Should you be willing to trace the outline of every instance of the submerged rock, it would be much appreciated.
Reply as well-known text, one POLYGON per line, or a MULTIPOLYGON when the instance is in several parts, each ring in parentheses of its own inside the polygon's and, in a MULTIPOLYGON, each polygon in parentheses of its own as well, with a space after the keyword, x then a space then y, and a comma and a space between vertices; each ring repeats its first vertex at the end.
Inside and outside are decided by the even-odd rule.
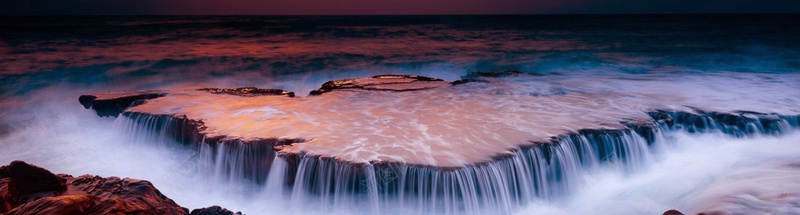
POLYGON ((323 84, 321 88, 311 91, 309 95, 320 95, 334 90, 347 89, 378 90, 376 91, 411 91, 429 89, 451 85, 451 83, 440 79, 422 76, 410 75, 378 75, 369 78, 349 79, 330 81, 323 84))
POLYGON ((468 79, 466 80, 472 79, 476 79, 482 77, 495 77, 493 78, 501 77, 505 77, 524 74, 528 74, 522 72, 518 70, 508 70, 504 71, 494 71, 488 72, 476 71, 470 72, 466 75, 461 77, 463 79, 461 80, 468 79))
POLYGON ((459 79, 461 80, 457 80, 451 83, 453 86, 465 84, 470 83, 489 83, 489 81, 482 79, 459 79))
POLYGON ((706 111, 695 108, 693 112, 681 111, 669 111, 661 110, 647 113, 661 125, 671 129, 678 129, 685 130, 689 132, 698 132, 719 131, 739 137, 749 134, 759 133, 770 134, 780 133, 782 129, 788 128, 794 126, 784 118, 790 118, 776 114, 763 113, 748 111, 737 111, 728 113, 724 112, 706 111))
MULTIPOLYGON (((105 177, 86 175, 75 177, 64 174, 56 175, 43 168, 20 161, 15 161, 7 166, 0 167, 0 208, 0 212, 6 215, 29 214, 53 215, 70 214, 88 214, 92 215, 111 214, 135 214, 146 215, 177 214, 189 214, 188 209, 181 207, 171 199, 165 196, 148 181, 135 179, 114 177, 105 177)), ((227 209, 215 208, 215 211, 225 212, 227 209)))

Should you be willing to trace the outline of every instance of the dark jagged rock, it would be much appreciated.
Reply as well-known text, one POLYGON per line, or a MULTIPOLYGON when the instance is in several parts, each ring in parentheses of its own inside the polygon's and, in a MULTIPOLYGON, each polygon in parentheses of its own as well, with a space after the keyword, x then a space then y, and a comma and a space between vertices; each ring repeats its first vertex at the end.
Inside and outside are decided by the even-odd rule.
POLYGON ((105 178, 98 176, 85 175, 77 177, 68 177, 67 185, 71 194, 87 195, 96 197, 88 213, 101 214, 117 213, 132 214, 184 214, 188 213, 188 209, 179 206, 172 200, 165 196, 148 181, 127 178, 111 177, 105 178))
POLYGON ((440 79, 422 76, 410 75, 378 75, 369 78, 349 79, 330 81, 323 84, 321 88, 311 91, 309 95, 320 95, 334 90, 345 89, 358 89, 367 90, 390 91, 409 91, 429 89, 449 85, 451 84, 440 79))
MULTIPOLYGON (((43 168, 20 161, 15 161, 7 166, 0 166, 0 213, 7 215, 28 214, 56 215, 65 214, 88 214, 92 215, 111 214, 129 214, 150 215, 173 214, 189 214, 188 209, 181 207, 172 200, 165 196, 148 181, 127 178, 111 177, 105 178, 98 176, 85 175, 76 177, 63 174, 56 175, 43 168)), ((199 210, 210 212, 198 214, 235 214, 226 209, 216 206, 199 210)))
POLYGON ((217 94, 225 94, 241 96, 251 96, 272 95, 282 95, 290 97, 294 97, 295 93, 290 91, 286 91, 279 89, 266 89, 251 87, 242 87, 240 88, 202 88, 197 90, 201 91, 205 91, 217 94))
POLYGON ((461 80, 457 80, 451 83, 453 86, 465 84, 470 83, 489 83, 489 81, 481 79, 459 79, 461 80))
POLYGON ((463 79, 476 79, 482 77, 506 77, 516 75, 525 74, 527 74, 517 70, 507 70, 505 71, 496 71, 486 72, 476 71, 470 72, 466 75, 461 77, 463 79))
POLYGON ((52 193, 58 193, 63 191, 67 188, 64 183, 65 179, 54 174, 47 170, 37 166, 31 165, 21 161, 13 161, 7 166, 0 167, 0 178, 5 179, 5 188, 2 192, 3 206, 5 207, 0 208, 0 212, 7 211, 36 196, 47 195, 55 195, 52 193))
POLYGON ((684 214, 677 210, 676 210, 672 209, 674 210, 669 210, 663 213, 663 215, 684 215, 684 214))
POLYGON ((150 90, 148 91, 126 92, 111 92, 91 94, 81 95, 79 98, 79 102, 87 109, 91 108, 96 110, 97 115, 102 117, 107 116, 118 116, 123 111, 129 107, 141 104, 141 101, 165 96, 168 92, 157 90, 150 90))
POLYGON ((52 214, 56 215, 67 214, 100 214, 98 213, 92 213, 91 208, 98 197, 86 195, 65 195, 61 196, 44 197, 15 208, 4 215, 41 214, 52 214))
POLYGON ((242 215, 242 213, 241 212, 237 212, 235 213, 231 211, 216 205, 210 207, 204 208, 195 209, 191 211, 190 215, 242 215))

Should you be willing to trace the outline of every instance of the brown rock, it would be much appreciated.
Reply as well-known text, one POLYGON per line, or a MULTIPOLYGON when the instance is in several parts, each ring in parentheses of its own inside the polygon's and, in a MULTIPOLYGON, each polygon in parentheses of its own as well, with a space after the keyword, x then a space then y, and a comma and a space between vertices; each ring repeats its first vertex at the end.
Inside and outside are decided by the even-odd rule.
POLYGON ((8 202, 7 202, 3 196, 3 193, 5 193, 7 188, 7 184, 10 179, 6 177, 7 178, 4 178, 0 177, 0 214, 1 214, 14 208, 14 205, 12 205, 8 202))
POLYGON ((358 89, 365 90, 388 91, 411 91, 428 89, 446 86, 450 86, 452 84, 441 79, 422 76, 410 75, 378 75, 368 78, 349 79, 330 81, 324 83, 321 88, 311 91, 309 95, 320 95, 334 90, 343 89, 358 89))
POLYGON ((137 214, 145 215, 176 214, 188 214, 188 209, 181 207, 161 193, 149 181, 125 178, 113 177, 106 178, 87 175, 76 177, 68 175, 56 175, 45 169, 20 161, 14 161, 10 165, 0 167, 0 191, 2 195, 0 199, 0 213, 13 214, 137 214))
POLYGON ((0 187, 3 189, 2 196, 3 207, 0 207, 0 212, 7 211, 34 198, 44 196, 53 196, 67 189, 64 183, 64 179, 43 168, 20 161, 13 161, 7 166, 0 168, 0 177, 5 179, 5 185, 0 187))
POLYGON ((96 198, 94 196, 82 195, 62 195, 64 196, 44 197, 15 208, 7 213, 5 215, 30 214, 51 214, 68 215, 87 214, 96 198))
POLYGON ((111 92, 81 95, 79 98, 79 102, 87 109, 91 108, 95 110, 98 116, 117 116, 128 107, 140 104, 145 100, 166 96, 167 91, 155 90, 149 90, 147 91, 125 92, 111 92))
MULTIPOLYGON (((144 103, 148 100, 166 96, 171 91, 163 90, 148 90, 144 91, 124 92, 108 92, 80 95, 79 102, 87 109, 95 109, 98 116, 111 116, 115 117, 130 107, 136 106, 144 103)), ((251 96, 272 95, 294 97, 295 93, 290 91, 286 91, 279 89, 264 89, 252 87, 242 87, 240 88, 206 88, 196 89, 199 91, 204 91, 217 94, 227 94, 247 97, 251 96)))
POLYGON ((69 189, 68 193, 72 193, 88 195, 97 197, 87 214, 184 214, 188 213, 188 209, 179 206, 172 200, 165 196, 148 181, 127 178, 111 177, 105 178, 97 176, 85 175, 68 179, 67 185, 69 189))
POLYGON ((191 211, 190 215, 242 215, 242 213, 241 212, 237 212, 235 213, 231 211, 216 205, 213 206, 205 208, 195 209, 191 211))
POLYGON ((241 96, 250 96, 271 95, 281 95, 290 97, 294 97, 295 93, 290 91, 286 91, 279 89, 265 89, 253 87, 241 87, 239 88, 202 88, 197 90, 201 91, 205 91, 217 94, 225 94, 241 96))
POLYGON ((663 213, 663 215, 685 215, 679 211, 672 209, 673 210, 669 210, 663 213))

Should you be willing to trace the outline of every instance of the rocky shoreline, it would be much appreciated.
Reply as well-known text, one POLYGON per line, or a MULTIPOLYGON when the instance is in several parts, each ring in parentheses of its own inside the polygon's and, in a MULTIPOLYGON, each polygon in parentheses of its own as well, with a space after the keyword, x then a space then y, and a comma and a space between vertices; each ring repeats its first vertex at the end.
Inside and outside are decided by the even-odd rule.
POLYGON ((87 214, 87 215, 116 214, 160 215, 165 214, 217 215, 241 215, 240 211, 235 213, 217 206, 195 209, 190 212, 187 208, 182 207, 156 189, 149 181, 127 178, 94 176, 90 175, 75 176, 64 174, 54 174, 48 170, 22 161, 13 161, 8 165, 0 167, 0 214, 9 215, 37 214, 42 215, 87 214))
MULTIPOLYGON (((681 110, 665 109, 655 109, 644 112, 640 118, 618 118, 616 122, 609 122, 609 127, 579 129, 549 136, 549 139, 530 139, 488 155, 489 160, 479 160, 458 166, 376 159, 365 163, 304 149, 292 149, 295 145, 314 140, 285 134, 249 137, 219 131, 224 130, 210 125, 208 119, 185 114, 164 113, 136 107, 157 98, 170 98, 170 92, 182 97, 178 101, 190 101, 194 104, 203 104, 202 100, 191 101, 197 91, 238 96, 240 100, 264 98, 260 100, 239 101, 235 98, 224 98, 229 102, 238 102, 250 104, 254 102, 290 103, 306 102, 294 97, 294 93, 278 89, 240 88, 230 89, 205 88, 189 92, 147 91, 128 93, 108 93, 83 95, 80 100, 84 107, 94 109, 101 116, 116 116, 120 114, 145 127, 157 127, 183 144, 199 148, 209 148, 217 155, 235 154, 238 159, 249 161, 236 169, 243 170, 241 174, 257 183, 261 183, 266 179, 274 160, 279 157, 286 162, 283 182, 287 186, 304 186, 310 193, 333 192, 336 188, 319 185, 298 176, 324 172, 333 173, 345 166, 348 170, 348 177, 331 183, 343 183, 342 189, 357 193, 372 189, 387 193, 412 190, 411 195, 437 195, 432 193, 414 191, 418 187, 429 187, 433 185, 453 184, 445 178, 428 178, 424 175, 432 171, 447 175, 472 175, 469 177, 483 177, 481 169, 530 169, 519 164, 551 166, 534 162, 560 163, 560 145, 568 143, 577 149, 588 145, 595 148, 579 149, 583 154, 585 149, 596 153, 589 157, 604 158, 596 162, 605 162, 606 158, 624 161, 635 158, 635 149, 625 145, 642 139, 649 145, 655 142, 660 132, 667 130, 681 130, 693 133, 720 132, 739 137, 755 134, 780 134, 783 129, 800 126, 800 116, 744 111, 722 112, 689 107, 681 110), (372 188, 367 188, 361 183, 368 174, 383 180, 372 188), (419 181, 408 181, 401 177, 424 179, 419 181), (314 164, 302 168, 303 163, 314 164), (402 177, 396 172, 404 172, 402 177), (119 109, 127 104, 128 108, 119 109)), ((518 72, 473 73, 456 82, 447 82, 440 79, 419 76, 381 75, 368 78, 339 80, 326 82, 321 88, 310 93, 311 97, 326 97, 341 98, 342 93, 331 95, 335 91, 350 93, 343 95, 358 97, 351 92, 379 92, 398 93, 448 89, 470 83, 491 83, 481 78, 525 75, 518 72)), ((540 185, 524 185, 510 184, 509 187, 486 187, 473 189, 503 190, 515 193, 514 199, 529 199, 533 195, 550 195, 546 194, 527 194, 520 187, 534 187, 540 185)), ((554 175, 568 174, 564 168, 554 166, 549 169, 531 169, 532 172, 543 171, 537 179, 543 180, 554 175)), ((513 175, 493 176, 500 180, 521 182, 513 175)), ((229 115, 241 115, 242 111, 229 111, 229 115)), ((278 120, 293 119, 284 116, 278 120)), ((225 121, 230 125, 238 121, 225 121)), ((678 211, 667 211, 673 214, 678 211)))
MULTIPOLYGON (((79 214, 91 215, 112 214, 141 215, 183 214, 196 215, 242 215, 242 212, 234 212, 216 205, 204 208, 193 209, 190 213, 187 208, 182 207, 164 195, 148 181, 144 180, 125 178, 84 175, 76 177, 65 174, 54 174, 48 170, 22 161, 13 161, 8 165, 0 167, 0 214, 7 215, 23 215, 27 214, 50 215, 79 214)), ((670 210, 663 213, 665 215, 684 215, 676 210, 670 210)))

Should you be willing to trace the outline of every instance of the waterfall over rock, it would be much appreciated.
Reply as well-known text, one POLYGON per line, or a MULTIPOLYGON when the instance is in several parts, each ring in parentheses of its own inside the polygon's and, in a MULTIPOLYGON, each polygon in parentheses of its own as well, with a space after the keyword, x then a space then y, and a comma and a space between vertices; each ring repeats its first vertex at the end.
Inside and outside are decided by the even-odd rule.
MULTIPOLYGON (((309 114, 314 120, 323 109, 288 109, 275 109, 287 105, 294 106, 315 101, 286 97, 269 97, 289 94, 281 90, 264 91, 271 93, 254 96, 224 89, 203 90, 197 91, 167 91, 158 99, 145 96, 132 97, 128 94, 118 97, 119 102, 127 104, 131 98, 139 98, 129 104, 132 108, 122 111, 122 120, 133 138, 140 132, 156 132, 160 142, 176 141, 196 150, 198 165, 221 183, 249 181, 271 192, 284 194, 293 208, 311 204, 324 208, 346 211, 345 205, 357 204, 374 213, 386 213, 397 206, 421 213, 465 214, 510 213, 530 202, 545 199, 557 199, 573 191, 581 183, 580 176, 588 169, 611 165, 633 173, 649 161, 654 151, 664 147, 671 132, 713 133, 717 132, 736 137, 759 135, 780 135, 798 126, 797 116, 761 113, 749 111, 720 112, 691 108, 684 110, 643 110, 638 114, 628 111, 598 119, 617 120, 619 124, 604 122, 594 125, 602 128, 582 128, 547 137, 529 136, 527 141, 504 146, 509 150, 498 150, 484 158, 455 162, 402 158, 403 154, 385 154, 371 160, 328 154, 337 152, 314 152, 321 148, 293 149, 304 144, 313 144, 328 135, 341 135, 332 130, 314 130, 322 133, 300 133, 317 137, 283 135, 277 132, 286 130, 267 131, 258 129, 276 129, 253 123, 269 122, 276 126, 309 114), (244 99, 254 100, 243 104, 252 104, 256 101, 267 102, 267 108, 249 109, 244 106, 228 107, 244 99), (197 100, 200 106, 181 106, 186 100, 197 100), (221 115, 209 115, 204 110, 222 109, 221 115), (231 94, 221 96, 211 95, 204 92, 231 94), (176 95, 179 99, 165 101, 176 95), (189 109, 204 106, 208 109, 189 109)), ((446 98, 452 94, 449 85, 418 88, 413 83, 421 81, 442 81, 427 77, 389 76, 376 76, 371 79, 357 79, 332 82, 319 98, 331 97, 325 103, 340 102, 341 97, 330 96, 334 90, 356 89, 345 93, 351 96, 373 96, 369 91, 382 88, 381 84, 393 85, 389 93, 404 93, 399 84, 411 87, 420 94, 446 98), (357 84, 369 83, 369 90, 357 84)), ((412 117, 432 117, 424 112, 411 111, 410 121, 420 120, 412 117)), ((517 133, 502 138, 492 137, 493 141, 515 141, 517 133)), ((558 100, 562 97, 543 96, 526 97, 539 102, 544 98, 558 100)), ((358 123, 362 120, 349 113, 345 119, 349 123, 358 123)), ((535 109, 520 114, 558 114, 535 109)), ((350 133, 352 142, 365 141, 356 133, 350 133)), ((431 125, 424 125, 421 135, 427 135, 431 125)), ((472 147, 472 140, 467 140, 461 147, 472 147)), ((352 147, 338 143, 327 147, 352 147)), ((590 120, 578 126, 593 126, 590 120)), ((448 155, 447 150, 430 155, 448 155)), ((468 126, 461 126, 464 131, 474 130, 468 126)), ((563 100, 575 104, 587 105, 576 101, 563 100)), ((260 89, 239 88, 254 92, 260 89)), ((486 122, 465 122, 478 125, 486 122)), ((430 108, 425 106, 413 106, 417 108, 430 108)), ((535 126, 527 129, 541 129, 535 126)))

